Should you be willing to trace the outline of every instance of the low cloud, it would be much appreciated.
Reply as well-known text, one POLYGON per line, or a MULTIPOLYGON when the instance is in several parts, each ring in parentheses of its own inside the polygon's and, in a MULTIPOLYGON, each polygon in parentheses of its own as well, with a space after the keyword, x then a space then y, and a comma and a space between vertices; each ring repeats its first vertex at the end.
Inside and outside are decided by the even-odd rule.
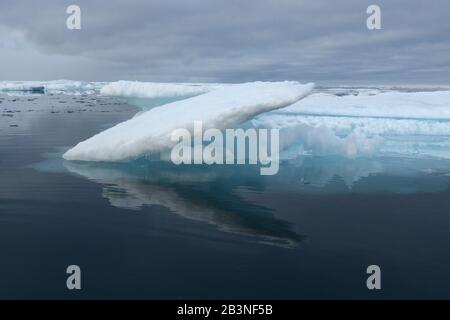
POLYGON ((382 11, 382 30, 370 31, 366 28, 366 9, 373 1, 359 0, 328 1, 324 0, 254 0, 248 1, 226 0, 183 0, 75 1, 82 8, 82 31, 69 31, 65 25, 67 7, 72 1, 43 0, 34 2, 21 0, 2 0, 0 7, 0 76, 3 80, 35 79, 46 80, 59 78, 93 80, 116 80, 120 79, 158 81, 236 82, 260 80, 286 80, 315 81, 319 83, 445 83, 450 81, 450 21, 448 17, 450 2, 433 3, 417 0, 377 1, 382 11))

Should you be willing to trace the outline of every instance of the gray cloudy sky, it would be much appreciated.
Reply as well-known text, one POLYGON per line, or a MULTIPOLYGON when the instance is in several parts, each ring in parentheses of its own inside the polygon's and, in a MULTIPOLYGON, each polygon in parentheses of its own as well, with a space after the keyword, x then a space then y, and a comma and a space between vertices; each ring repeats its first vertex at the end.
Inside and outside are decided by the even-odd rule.
POLYGON ((385 83, 450 84, 450 1, 400 0, 145 0, 39 0, 0 0, 0 80, 41 80, 64 79, 103 81, 124 79, 129 80, 203 82, 238 82, 260 80, 295 80, 345 84, 364 83, 381 84, 385 83), (71 31, 66 28, 66 7, 71 4, 78 4, 82 10, 82 31, 71 31), (382 10, 382 30, 370 31, 366 28, 366 8, 371 4, 378 4, 382 10))

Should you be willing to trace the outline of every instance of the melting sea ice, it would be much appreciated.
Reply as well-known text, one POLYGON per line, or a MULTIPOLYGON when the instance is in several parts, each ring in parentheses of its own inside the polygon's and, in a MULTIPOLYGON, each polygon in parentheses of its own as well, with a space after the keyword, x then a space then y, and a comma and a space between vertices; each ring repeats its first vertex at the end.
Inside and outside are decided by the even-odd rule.
POLYGON ((64 267, 77 262, 86 271, 85 289, 76 297, 119 298, 408 298, 450 297, 448 276, 450 228, 450 151, 450 93, 444 90, 427 91, 380 88, 311 88, 297 83, 232 85, 226 84, 159 84, 132 82, 92 83, 58 81, 49 83, 41 82, 0 83, 0 151, 0 249, 3 253, 1 272, 9 279, 0 288, 0 297, 67 298, 71 294, 64 289, 64 267), (279 128, 281 133, 282 161, 278 175, 263 177, 256 166, 176 166, 150 153, 163 150, 164 144, 149 150, 139 134, 155 134, 174 117, 183 117, 179 108, 197 107, 196 101, 209 103, 199 114, 215 124, 220 123, 227 108, 214 98, 223 95, 243 109, 233 109, 231 125, 236 127, 279 128), (117 147, 110 134, 120 137, 131 120, 141 118, 141 129, 130 136, 133 153, 127 153, 117 147), (87 150, 81 145, 73 155, 92 156, 119 153, 118 161, 67 161, 62 156, 82 141, 91 141, 87 150), (383 291, 376 293, 367 291, 365 268, 372 264, 380 265, 383 273, 383 291), (44 87, 45 95, 30 91, 30 87, 44 87), (97 144, 100 131, 104 145, 97 144), (258 86, 263 86, 264 94, 258 94, 258 86))

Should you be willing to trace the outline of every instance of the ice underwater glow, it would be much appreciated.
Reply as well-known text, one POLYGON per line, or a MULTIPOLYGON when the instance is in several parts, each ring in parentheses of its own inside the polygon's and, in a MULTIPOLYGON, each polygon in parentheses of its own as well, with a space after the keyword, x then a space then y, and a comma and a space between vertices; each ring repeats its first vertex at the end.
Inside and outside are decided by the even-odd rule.
POLYGON ((193 137, 188 129, 177 129, 172 132, 171 136, 171 140, 178 143, 172 148, 171 155, 171 159, 174 164, 222 164, 232 165, 237 164, 259 164, 264 166, 260 168, 260 175, 274 175, 278 173, 279 169, 279 129, 270 129, 272 130, 250 128, 246 130, 241 128, 235 129, 225 129, 225 134, 220 130, 214 128, 203 131, 203 123, 195 120, 193 130, 193 137))

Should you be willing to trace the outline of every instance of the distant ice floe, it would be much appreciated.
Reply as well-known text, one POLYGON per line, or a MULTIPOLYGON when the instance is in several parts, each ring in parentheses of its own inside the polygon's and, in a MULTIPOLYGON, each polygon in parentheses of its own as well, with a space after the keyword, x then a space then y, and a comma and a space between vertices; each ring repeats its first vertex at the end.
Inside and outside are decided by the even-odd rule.
POLYGON ((310 95, 307 99, 294 104, 278 112, 301 115, 361 117, 382 118, 415 119, 425 120, 429 119, 450 120, 450 91, 420 92, 374 92, 368 94, 362 90, 358 95, 346 95, 342 96, 328 93, 317 93, 310 95))
POLYGON ((60 80, 53 81, 0 81, 0 92, 9 93, 14 93, 18 94, 23 93, 40 93, 63 94, 73 95, 90 94, 98 93, 102 87, 107 84, 104 82, 86 82, 82 81, 60 80))
POLYGON ((119 81, 115 82, 111 82, 103 87, 100 92, 102 95, 126 97, 149 98, 177 97, 188 97, 203 94, 213 90, 220 89, 231 85, 223 84, 204 84, 200 83, 196 84, 190 83, 162 83, 130 81, 119 81))
POLYGON ((223 129, 228 128, 233 128, 253 118, 258 114, 285 107, 307 96, 312 90, 314 85, 287 81, 285 82, 261 82, 247 83, 223 87, 198 96, 157 107, 145 112, 140 115, 104 131, 78 144, 62 156, 67 160, 102 161, 119 161, 137 158, 144 155, 153 154, 170 149, 176 143, 171 140, 171 133, 176 129, 183 128, 191 130, 195 121, 202 121, 204 129, 213 128, 223 129))

